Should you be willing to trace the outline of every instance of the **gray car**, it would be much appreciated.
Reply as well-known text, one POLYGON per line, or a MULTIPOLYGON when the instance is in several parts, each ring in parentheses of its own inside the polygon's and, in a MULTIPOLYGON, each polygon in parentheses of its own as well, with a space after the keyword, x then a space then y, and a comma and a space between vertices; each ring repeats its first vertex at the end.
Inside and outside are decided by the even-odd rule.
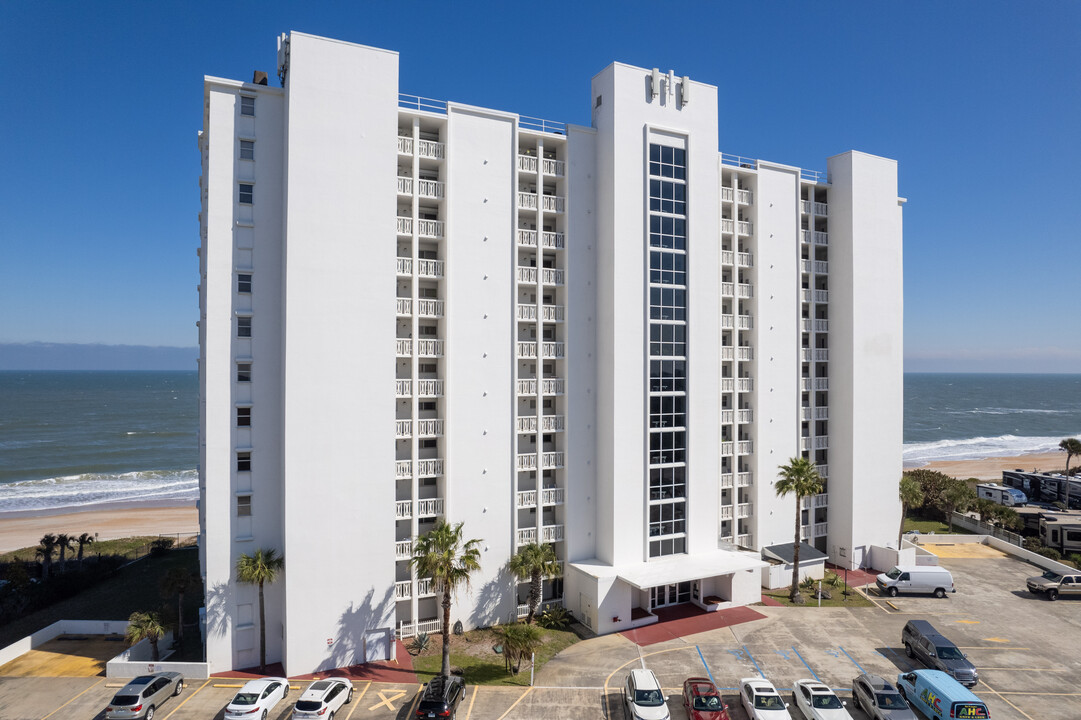
POLYGON ((902 642, 909 657, 917 659, 927 668, 945 672, 958 682, 967 687, 974 687, 978 682, 978 673, 973 665, 954 643, 940 634, 927 620, 910 620, 904 627, 902 633, 902 642))
POLYGON ((117 693, 105 710, 105 720, 131 720, 136 718, 148 720, 152 720, 156 711, 166 700, 181 693, 184 686, 184 676, 177 672, 161 672, 134 678, 117 693))
POLYGON ((865 673, 858 676, 852 681, 852 695, 855 706, 863 710, 871 720, 919 720, 903 698, 889 682, 880 676, 865 673))

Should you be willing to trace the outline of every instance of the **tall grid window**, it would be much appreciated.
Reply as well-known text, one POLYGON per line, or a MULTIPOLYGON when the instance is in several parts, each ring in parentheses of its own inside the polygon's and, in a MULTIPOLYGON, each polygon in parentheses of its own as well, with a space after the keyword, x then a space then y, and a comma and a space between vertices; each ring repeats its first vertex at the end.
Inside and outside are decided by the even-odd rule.
POLYGON ((686 216, 687 210, 686 151, 681 148, 649 144, 649 225, 647 241, 649 249, 649 335, 647 349, 650 372, 649 384, 648 517, 649 557, 658 557, 686 553, 686 456, 687 422, 686 403, 687 351, 686 320, 687 298, 686 216))

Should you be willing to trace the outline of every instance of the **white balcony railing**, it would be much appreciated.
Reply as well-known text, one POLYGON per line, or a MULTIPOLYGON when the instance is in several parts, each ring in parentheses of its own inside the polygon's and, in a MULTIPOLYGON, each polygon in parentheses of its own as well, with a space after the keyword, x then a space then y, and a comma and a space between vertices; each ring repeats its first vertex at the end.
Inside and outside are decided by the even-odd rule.
POLYGON ((518 454, 516 460, 516 469, 519 471, 536 471, 538 466, 537 459, 537 455, 534 453, 526 453, 524 454, 518 454))
POLYGON ((742 283, 738 285, 738 298, 753 298, 753 285, 746 283, 742 283))
POLYGON ((518 491, 516 497, 516 507, 520 509, 529 508, 535 508, 537 503, 537 492, 534 490, 529 490, 525 491, 518 491))
POLYGON ((810 303, 812 299, 812 291, 809 289, 800 289, 800 298, 802 303, 810 303))
POLYGON ((546 452, 542 454, 542 469, 556 469, 564 467, 564 454, 561 452, 546 452))
POLYGON ((407 316, 412 314, 412 303, 411 298, 396 298, 396 313, 400 316, 407 316))
POLYGON ((565 240, 564 233, 560 232, 544 231, 542 234, 542 246, 547 249, 563 249, 565 246, 565 240))
POLYGON ((748 268, 753 267, 753 254, 746 252, 739 252, 737 255, 737 267, 748 268))
POLYGON ((812 390, 812 379, 805 377, 800 379, 800 391, 806 392, 812 390))
MULTIPOLYGON (((564 601, 562 597, 542 601, 536 608, 535 613, 539 614, 552 607, 557 606, 562 606, 564 601)), ((529 608, 528 603, 523 603, 517 605, 517 619, 528 618, 529 608)), ((562 566, 562 562, 559 564, 562 566)))
POLYGON ((828 274, 828 261, 819 261, 817 260, 813 262, 814 268, 814 272, 817 274, 828 274))
POLYGON ((748 190, 736 190, 736 197, 738 203, 745 204, 753 204, 753 193, 748 190))
POLYGON ((418 152, 417 154, 421 157, 441 160, 445 158, 445 144, 433 141, 419 140, 417 148, 418 152))
POLYGON ((411 477, 412 473, 412 463, 408 460, 403 460, 401 461, 396 461, 395 469, 396 479, 406 479, 411 477))
POLYGON ((817 450, 828 449, 829 445, 829 440, 828 436, 816 436, 814 439, 814 449, 817 450))
POLYGON ((749 361, 753 359, 753 347, 749 346, 740 346, 736 348, 737 352, 736 356, 739 361, 749 361))
POLYGON ((828 407, 814 407, 814 420, 828 420, 829 413, 828 412, 828 407))
POLYGON ((402 194, 411 195, 413 191, 413 180, 409 177, 397 176, 397 193, 402 194))
POLYGON ((724 265, 730 265, 734 264, 734 252, 727 250, 723 250, 720 252, 721 262, 724 265))
POLYGON ((734 448, 734 443, 731 441, 722 441, 719 445, 720 456, 732 456, 734 448))
POLYGON ((411 500, 406 500, 402 501, 396 501, 395 505, 396 513, 396 519, 408 519, 412 518, 412 514, 413 504, 411 500))
POLYGON ((564 272, 562 269, 548 268, 541 268, 541 282, 545 285, 562 286, 564 283, 564 272))
POLYGON ((545 212, 564 213, 565 201, 562 196, 546 195, 541 196, 542 203, 541 207, 545 212))
POLYGON ((829 382, 828 378, 814 378, 814 390, 827 391, 829 390, 829 382))
POLYGON ((411 235, 413 230, 413 225, 412 218, 399 216, 396 218, 397 234, 402 235, 411 235))
POLYGON ((801 213, 807 214, 811 214, 813 212, 812 201, 802 200, 801 199, 800 204, 801 213))
POLYGON ((719 480, 719 486, 721 489, 730 488, 734 488, 734 474, 729 472, 730 473, 721 473, 719 480))
POLYGON ((730 409, 720 410, 720 420, 721 424, 732 424, 734 421, 734 411, 730 409))
POLYGON ((525 155, 519 154, 517 157, 517 168, 519 171, 536 173, 538 165, 537 163, 538 159, 536 156, 525 155))
POLYGON ((396 600, 407 600, 412 598, 412 581, 399 581, 395 583, 395 596, 396 600))
POLYGON ((826 290, 814 289, 814 301, 817 303, 828 303, 829 299, 829 292, 826 290))
POLYGON ((425 459, 417 461, 417 475, 420 477, 428 477, 439 476, 443 474, 443 460, 440 458, 435 458, 431 459, 425 459))
POLYGON ((828 207, 826 203, 814 202, 814 214, 824 216, 828 214, 828 207))
POLYGON ((433 239, 443 239, 445 232, 444 221, 423 219, 418 221, 418 236, 433 239))
POLYGON ((412 353, 412 339, 396 339, 396 356, 410 356, 412 353))
POLYGON ((737 473, 737 487, 748 487, 752 485, 753 481, 753 477, 752 473, 748 471, 749 472, 741 472, 737 473))
POLYGON ((737 422, 741 424, 745 424, 753 422, 753 409, 739 409, 737 415, 737 422))
POLYGON ((733 329, 735 322, 733 315, 721 315, 720 318, 721 329, 733 329))
POLYGON ((733 360, 735 355, 733 346, 722 346, 720 352, 720 360, 733 360))
POLYGON ((520 433, 534 433, 538 432, 538 427, 540 432, 561 432, 564 428, 564 415, 545 415, 540 418, 539 424, 537 416, 521 417, 517 418, 517 431, 520 433))
POLYGON ((745 534, 741 535, 736 535, 736 546, 745 548, 753 549, 753 534, 745 534))
POLYGON ((418 597, 433 596, 437 594, 439 587, 437 584, 433 583, 431 578, 421 578, 417 580, 417 587, 418 597))
POLYGON ((445 184, 439 181, 427 180, 422 179, 417 183, 418 193, 422 197, 434 199, 442 199, 445 195, 445 184))
POLYGON ((536 210, 538 205, 537 200, 537 193, 522 192, 518 192, 518 205, 519 209, 532 210, 536 210))
POLYGON ((519 245, 529 247, 537 247, 538 239, 538 231, 527 229, 517 229, 517 241, 519 245))
POLYGON ((733 220, 728 218, 721 218, 721 231, 724 233, 733 233, 735 228, 733 220))
POLYGON ((436 318, 444 316, 445 303, 443 300, 429 299, 418 299, 417 306, 417 314, 422 317, 436 318))
POLYGON ((734 189, 731 187, 721 187, 721 200, 729 202, 733 201, 734 193, 734 189))
POLYGON ((561 505, 564 501, 564 490, 561 488, 546 488, 541 490, 541 504, 544 506, 561 505))
POLYGON ((800 230, 800 238, 802 243, 811 244, 813 241, 813 232, 809 230, 800 230))
POLYGON ((816 470, 821 478, 828 479, 828 465, 816 465, 816 470))
POLYGON ((419 419, 417 422, 417 433, 418 437, 437 437, 444 435, 444 419, 419 419))
POLYGON ((422 339, 417 341, 417 350, 419 356, 428 357, 441 357, 444 353, 444 340, 422 339))
POLYGON ((540 385, 541 394, 547 396, 556 396, 564 394, 564 380, 561 378, 546 378, 541 380, 541 387, 540 385))
POLYGON ((720 520, 729 520, 733 519, 734 515, 733 507, 730 505, 722 505, 720 508, 720 520))
POLYGON ((517 530, 517 545, 525 545, 537 542, 537 532, 535 527, 533 528, 521 528, 517 530))
POLYGON ((412 420, 395 420, 395 434, 398 439, 408 438, 412 436, 412 420))
POLYGON ((753 226, 751 222, 747 221, 738 221, 737 224, 738 235, 751 235, 753 231, 753 226))
POLYGON ((408 379, 395 379, 395 393, 397 398, 408 397, 412 395, 412 381, 408 379))
POLYGON ((828 233, 826 232, 814 231, 814 244, 821 246, 828 246, 828 233))
POLYGON ((730 378, 722 378, 720 381, 720 388, 722 392, 732 392, 734 389, 734 379, 730 378))
POLYGON ((564 525, 548 525, 542 527, 541 538, 541 542, 544 543, 561 542, 564 538, 564 525))
POLYGON ((402 154, 413 155, 413 139, 410 137, 397 136, 397 145, 398 153, 402 154))
POLYGON ((421 397, 441 397, 444 393, 444 381, 441 379, 420 379, 417 383, 417 394, 421 397))
POLYGON ((753 453, 753 441, 745 440, 737 442, 737 450, 738 454, 743 455, 749 455, 753 453))
POLYGON ((406 560, 411 559, 412 556, 413 540, 405 540, 403 541, 397 541, 395 547, 395 556, 396 560, 406 560))
POLYGON ((537 282, 538 272, 536 267, 520 266, 517 269, 517 274, 518 282, 523 283, 534 284, 537 282))
POLYGON ((565 162, 552 159, 542 159, 542 170, 543 174, 548 175, 561 177, 565 175, 565 162))
POLYGON ((743 519, 751 516, 753 508, 751 503, 746 503, 742 504, 737 504, 737 514, 739 518, 743 519))
POLYGON ((565 347, 563 342, 542 342, 542 355, 544 359, 560 359, 565 357, 565 347))
POLYGON ((534 341, 519 341, 517 344, 517 354, 520 359, 529 359, 537 357, 537 343, 534 341))
POLYGON ((439 260, 418 259, 418 275, 422 277, 431 278, 440 278, 444 276, 444 262, 439 260))
POLYGON ((396 271, 398 275, 412 275, 412 258, 396 257, 396 271))
POLYGON ((749 330, 753 328, 753 317, 749 315, 738 315, 738 321, 737 325, 739 330, 749 330))
POLYGON ((430 498, 428 499, 421 499, 416 501, 416 511, 417 517, 430 517, 444 514, 444 502, 443 498, 430 498))
POLYGON ((816 362, 828 362, 828 349, 822 348, 815 348, 814 351, 814 358, 816 362))

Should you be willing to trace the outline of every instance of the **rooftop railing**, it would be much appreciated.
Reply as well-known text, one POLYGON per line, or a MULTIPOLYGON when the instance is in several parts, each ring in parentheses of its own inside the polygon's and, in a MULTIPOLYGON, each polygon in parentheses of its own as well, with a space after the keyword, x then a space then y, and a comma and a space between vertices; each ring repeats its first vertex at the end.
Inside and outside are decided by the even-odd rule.
POLYGON ((447 101, 426 98, 403 93, 399 93, 398 104, 400 108, 414 110, 431 112, 445 115, 447 111, 447 101))

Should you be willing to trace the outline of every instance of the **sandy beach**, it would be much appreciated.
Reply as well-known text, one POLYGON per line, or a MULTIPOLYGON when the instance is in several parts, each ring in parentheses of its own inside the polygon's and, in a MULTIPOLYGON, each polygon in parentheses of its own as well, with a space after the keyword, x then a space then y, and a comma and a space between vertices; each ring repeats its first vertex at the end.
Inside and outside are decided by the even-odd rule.
POLYGON ((44 534, 62 532, 76 536, 82 533, 97 534, 97 539, 102 540, 135 536, 166 535, 175 535, 179 533, 182 537, 198 534, 198 511, 193 504, 188 506, 123 508, 44 515, 0 515, 0 553, 36 545, 44 534))
MULTIPOLYGON (((1066 454, 1061 452, 1041 454, 1033 454, 1010 457, 996 457, 973 460, 938 461, 919 466, 923 469, 934 470, 959 479, 975 478, 982 481, 1001 481, 1003 470, 1021 469, 1026 471, 1055 472, 1064 472, 1066 465, 1066 454)), ((1074 459, 1071 468, 1078 460, 1074 459)), ((905 467, 906 470, 915 468, 905 467)))

